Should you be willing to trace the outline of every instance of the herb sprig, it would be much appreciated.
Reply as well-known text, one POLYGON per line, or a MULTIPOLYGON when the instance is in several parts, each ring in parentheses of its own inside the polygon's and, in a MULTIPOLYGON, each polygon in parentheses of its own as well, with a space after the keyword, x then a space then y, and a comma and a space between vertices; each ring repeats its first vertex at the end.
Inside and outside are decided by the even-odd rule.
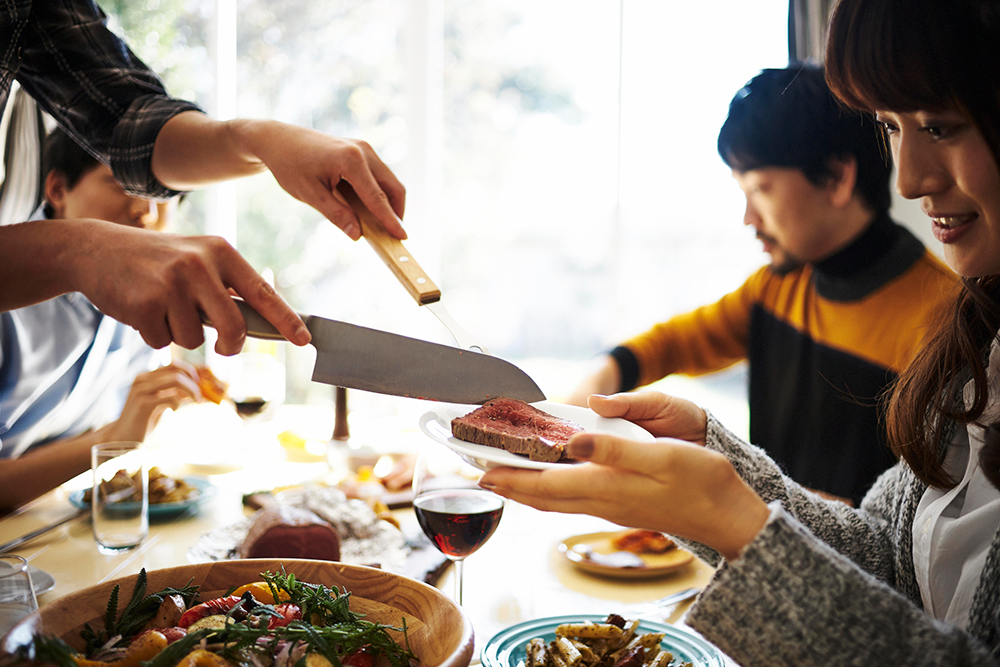
POLYGON ((302 617, 317 625, 324 626, 358 621, 364 616, 350 611, 349 606, 350 592, 345 590, 342 594, 336 586, 331 589, 323 585, 304 582, 297 579, 294 573, 288 575, 283 568, 280 573, 261 572, 262 579, 268 584, 274 599, 278 599, 278 593, 285 592, 288 596, 290 602, 299 606, 302 611, 302 617))
POLYGON ((19 661, 27 663, 54 665, 58 667, 77 667, 77 660, 79 653, 60 638, 47 636, 39 634, 35 634, 31 643, 18 646, 16 654, 19 661))
POLYGON ((366 621, 363 614, 352 612, 349 607, 351 593, 335 586, 331 589, 321 584, 303 582, 283 569, 280 573, 265 572, 260 575, 270 588, 273 599, 277 599, 282 591, 287 594, 291 603, 296 604, 301 608, 303 621, 293 621, 279 631, 272 631, 277 640, 306 642, 311 649, 321 654, 337 667, 341 664, 339 658, 361 647, 368 646, 375 652, 386 656, 395 667, 407 664, 414 656, 409 646, 405 618, 402 618, 402 628, 366 621), (388 634, 389 630, 403 633, 406 645, 402 647, 388 634))
POLYGON ((217 652, 239 664, 244 664, 247 651, 262 651, 273 654, 280 645, 287 643, 301 643, 307 645, 309 651, 322 654, 336 667, 342 666, 341 658, 359 648, 368 646, 376 653, 385 656, 393 667, 402 667, 415 657, 410 650, 399 645, 387 633, 388 626, 362 621, 325 627, 319 627, 300 621, 294 621, 285 626, 269 630, 265 627, 252 627, 242 623, 230 624, 222 628, 206 628, 190 633, 185 637, 169 645, 144 667, 172 667, 203 642, 220 647, 217 652))
POLYGON ((80 633, 86 644, 86 654, 90 655, 116 636, 123 637, 115 645, 126 643, 146 625, 156 614, 160 606, 168 596, 177 595, 182 597, 188 606, 197 594, 199 588, 189 581, 187 586, 180 588, 168 588, 146 596, 147 574, 144 568, 140 570, 130 600, 119 616, 117 612, 120 590, 117 584, 113 589, 106 608, 104 622, 104 631, 97 632, 88 623, 80 633))
MULTIPOLYGON (((268 629, 267 617, 281 616, 274 605, 260 604, 247 612, 265 622, 228 623, 223 627, 197 630, 170 644, 143 667, 172 667, 203 643, 238 664, 244 664, 249 653, 275 653, 282 644, 295 643, 305 646, 307 651, 322 654, 336 667, 342 667, 341 658, 361 648, 367 648, 386 659, 392 667, 406 667, 416 658, 409 645, 405 617, 399 627, 367 621, 363 615, 349 610, 350 592, 301 581, 283 570, 279 573, 260 573, 276 600, 283 591, 288 597, 287 602, 300 606, 304 620, 294 620, 283 626, 268 629), (389 631, 402 632, 404 639, 403 645, 394 640, 389 631)), ((125 645, 147 624, 167 595, 181 595, 190 606, 199 589, 190 583, 181 589, 169 588, 146 596, 146 571, 141 570, 130 600, 121 614, 117 614, 119 586, 113 588, 106 610, 104 631, 97 632, 87 624, 80 634, 87 643, 86 655, 90 655, 117 635, 121 638, 114 645, 125 645)), ((75 667, 74 652, 63 640, 38 635, 21 657, 40 659, 59 666, 75 667)))

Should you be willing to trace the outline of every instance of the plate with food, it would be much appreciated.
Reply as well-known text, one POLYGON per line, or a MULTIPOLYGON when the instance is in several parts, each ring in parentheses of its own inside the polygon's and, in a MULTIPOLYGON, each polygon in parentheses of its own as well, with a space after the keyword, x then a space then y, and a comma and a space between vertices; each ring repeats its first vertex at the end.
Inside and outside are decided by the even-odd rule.
POLYGON ((380 569, 330 562, 290 559, 267 559, 193 565, 156 570, 100 583, 53 601, 16 624, 2 640, 0 652, 34 659, 37 663, 64 664, 94 660, 110 664, 227 665, 221 654, 241 664, 298 664, 300 660, 314 666, 333 664, 354 667, 415 662, 446 667, 467 667, 473 653, 473 631, 469 619, 455 603, 435 588, 380 569))
MULTIPOLYGON (((149 472, 149 518, 167 518, 176 516, 200 504, 213 496, 216 490, 206 479, 192 477, 186 478, 175 478, 165 475, 154 466, 149 472)), ((70 494, 69 502, 78 508, 89 509, 91 504, 92 489, 81 489, 70 494)), ((122 479, 113 478, 112 482, 119 485, 112 490, 116 491, 136 484, 135 480, 131 480, 123 472, 122 479)), ((128 501, 122 503, 122 508, 127 508, 128 501)))
POLYGON ((653 436, 645 429, 623 419, 601 417, 589 409, 547 401, 530 403, 507 398, 498 398, 479 406, 442 403, 422 416, 419 423, 424 434, 450 448, 470 464, 484 471, 496 467, 505 466, 541 470, 573 463, 564 454, 565 444, 573 434, 582 431, 608 432, 642 441, 653 441, 653 436))
POLYGON ((690 664, 694 667, 724 667, 726 663, 722 654, 717 648, 693 633, 680 628, 645 620, 627 620, 619 616, 571 615, 537 619, 512 626, 494 635, 483 648, 480 661, 484 667, 545 667, 552 664, 573 664, 579 667, 595 667, 614 664, 633 647, 642 647, 635 660, 627 663, 636 667, 679 667, 690 664))
POLYGON ((677 546, 671 538, 659 532, 637 529, 598 532, 575 536, 563 540, 558 547, 561 554, 578 568, 589 573, 616 578, 649 578, 667 575, 687 566, 695 560, 693 554, 677 546))
POLYGON ((202 534, 186 555, 191 563, 201 563, 238 559, 267 558, 295 558, 372 565, 394 572, 404 572, 409 550, 406 537, 390 516, 380 515, 366 501, 348 498, 338 488, 308 485, 286 490, 276 494, 251 516, 245 516, 232 523, 218 526, 202 534))

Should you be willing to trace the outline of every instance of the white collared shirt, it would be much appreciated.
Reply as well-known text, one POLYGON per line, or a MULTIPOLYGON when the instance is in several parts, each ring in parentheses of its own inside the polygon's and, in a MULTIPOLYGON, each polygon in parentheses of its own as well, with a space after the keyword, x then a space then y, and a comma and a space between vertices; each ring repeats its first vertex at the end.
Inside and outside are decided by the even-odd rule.
MULTIPOLYGON (((71 436, 105 425, 119 417, 133 381, 137 375, 169 362, 169 350, 157 351, 146 345, 137 331, 104 315, 81 293, 69 293, 41 303, 0 313, 0 459, 18 457, 30 448, 54 439, 71 436)), ((43 217, 40 208, 31 219, 43 217)))
MULTIPOLYGON (((962 479, 954 488, 947 490, 928 488, 919 503, 913 523, 913 556, 916 575, 925 610, 933 617, 963 628, 967 627, 971 605, 990 546, 1000 523, 1000 491, 989 482, 979 465, 979 453, 983 446, 985 434, 981 426, 970 424, 950 446, 946 454, 945 467, 953 479, 962 479)), ((979 421, 988 424, 1000 421, 1000 344, 994 341, 990 353, 988 373, 990 387, 988 407, 979 421)), ((971 381, 964 389, 964 398, 967 406, 972 400, 971 381)))

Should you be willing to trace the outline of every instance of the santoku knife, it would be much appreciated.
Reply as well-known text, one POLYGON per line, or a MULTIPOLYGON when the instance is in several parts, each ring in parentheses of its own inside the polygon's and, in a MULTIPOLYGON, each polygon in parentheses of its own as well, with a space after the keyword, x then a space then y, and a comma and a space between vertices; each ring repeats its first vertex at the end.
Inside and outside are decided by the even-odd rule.
MULTIPOLYGON (((503 396, 531 402, 545 400, 545 395, 528 375, 511 363, 490 355, 420 340, 312 315, 301 315, 312 336, 311 344, 318 350, 312 380, 338 386, 385 394, 462 404, 482 404, 491 399, 503 396)), ((234 299, 246 319, 248 336, 272 340, 285 340, 270 323, 241 299, 234 299)))

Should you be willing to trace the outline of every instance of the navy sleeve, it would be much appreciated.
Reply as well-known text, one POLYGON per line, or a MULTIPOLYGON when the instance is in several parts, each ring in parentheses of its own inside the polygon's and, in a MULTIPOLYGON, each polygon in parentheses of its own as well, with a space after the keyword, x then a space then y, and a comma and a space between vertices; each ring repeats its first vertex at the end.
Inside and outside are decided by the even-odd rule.
POLYGON ((613 349, 609 353, 615 360, 620 368, 621 378, 620 392, 630 391, 637 386, 639 375, 639 366, 638 361, 634 353, 626 347, 622 346, 618 346, 613 349))

